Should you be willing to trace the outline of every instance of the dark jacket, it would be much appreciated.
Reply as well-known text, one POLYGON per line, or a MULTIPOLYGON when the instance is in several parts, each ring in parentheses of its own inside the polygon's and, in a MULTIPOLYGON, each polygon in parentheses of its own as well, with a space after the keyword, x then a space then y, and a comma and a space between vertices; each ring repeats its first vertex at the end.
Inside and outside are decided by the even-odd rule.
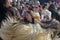
POLYGON ((55 8, 55 7, 52 3, 49 8, 49 11, 53 12, 52 13, 52 20, 54 18, 59 21, 60 21, 60 16, 55 8))
POLYGON ((58 14, 56 10, 54 5, 52 3, 49 8, 49 11, 53 12, 52 13, 52 18, 56 18, 57 16, 56 15, 58 14))

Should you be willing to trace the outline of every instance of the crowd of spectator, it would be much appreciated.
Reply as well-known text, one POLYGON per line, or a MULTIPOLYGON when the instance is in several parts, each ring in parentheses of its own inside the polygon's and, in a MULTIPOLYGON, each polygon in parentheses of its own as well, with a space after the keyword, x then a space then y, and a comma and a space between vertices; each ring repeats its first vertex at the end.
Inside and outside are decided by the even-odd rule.
POLYGON ((16 8, 11 5, 9 0, 6 1, 2 0, 0 2, 0 25, 1 27, 1 22, 7 18, 5 17, 12 17, 18 19, 16 20, 21 20, 23 23, 28 24, 31 26, 34 26, 32 24, 36 25, 38 27, 35 29, 41 30, 39 29, 43 29, 39 27, 43 26, 43 27, 47 28, 51 27, 52 28, 56 28, 57 23, 59 23, 60 21, 60 4, 58 3, 53 2, 55 1, 50 1, 43 4, 45 5, 40 5, 40 3, 38 2, 34 4, 25 2, 22 4, 21 4, 20 8, 16 8), (44 25, 45 23, 47 25, 44 25), (45 27, 45 26, 46 26, 47 27, 45 27), (42 25, 42 24, 43 24, 43 25, 42 25))

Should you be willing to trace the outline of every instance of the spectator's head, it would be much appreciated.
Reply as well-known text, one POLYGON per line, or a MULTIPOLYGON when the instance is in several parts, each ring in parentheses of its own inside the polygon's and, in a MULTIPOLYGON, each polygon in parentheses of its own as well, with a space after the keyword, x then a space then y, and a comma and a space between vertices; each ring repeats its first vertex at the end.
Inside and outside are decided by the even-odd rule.
POLYGON ((43 10, 44 8, 47 9, 49 8, 49 3, 45 3, 43 6, 43 10))
POLYGON ((25 3, 25 6, 28 7, 29 7, 29 3, 25 3))
POLYGON ((32 22, 32 16, 30 11, 26 11, 26 17, 27 21, 32 22))
POLYGON ((60 11, 60 7, 59 8, 58 6, 57 11, 60 11))
POLYGON ((33 4, 37 5, 40 5, 40 2, 38 0, 33 4))
POLYGON ((37 12, 39 11, 39 5, 34 5, 33 8, 34 6, 33 10, 37 12))
POLYGON ((29 7, 28 9, 32 11, 33 11, 33 7, 29 7))
POLYGON ((30 4, 28 9, 33 11, 33 7, 32 4, 30 4))
POLYGON ((57 8, 58 14, 60 14, 60 7, 57 8))
POLYGON ((49 1, 48 1, 50 5, 56 3, 52 0, 51 0, 49 1))
POLYGON ((0 6, 6 6, 6 7, 10 6, 10 0, 0 0, 0 6))
POLYGON ((24 3, 23 6, 25 10, 28 10, 29 6, 29 4, 28 3, 24 3))
POLYGON ((43 6, 39 5, 39 11, 42 11, 42 7, 43 6))

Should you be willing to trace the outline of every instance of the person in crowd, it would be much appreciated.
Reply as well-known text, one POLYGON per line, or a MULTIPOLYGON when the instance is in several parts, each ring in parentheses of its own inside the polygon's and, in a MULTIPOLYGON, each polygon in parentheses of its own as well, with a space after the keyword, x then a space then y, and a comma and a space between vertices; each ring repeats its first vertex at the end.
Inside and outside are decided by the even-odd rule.
POLYGON ((42 5, 39 5, 39 11, 42 11, 42 5))
POLYGON ((57 29, 57 27, 58 21, 54 19, 52 19, 51 15, 52 13, 48 10, 49 6, 49 4, 47 2, 46 5, 45 3, 43 7, 44 9, 42 11, 42 16, 41 14, 42 19, 41 17, 41 23, 44 23, 42 24, 41 24, 43 28, 50 28, 57 29))
POLYGON ((39 6, 38 5, 34 5, 33 12, 34 19, 35 18, 39 19, 38 20, 39 23, 40 21, 40 17, 39 10, 39 6))
POLYGON ((59 15, 60 15, 60 8, 59 6, 57 10, 59 15))
POLYGON ((26 23, 32 23, 33 24, 34 23, 34 19, 32 15, 30 10, 29 10, 27 11, 26 12, 26 23))
POLYGON ((51 12, 47 9, 49 8, 49 4, 47 3, 45 3, 43 7, 41 18, 41 21, 46 21, 44 22, 49 21, 51 20, 51 12))
POLYGON ((22 16, 24 19, 25 17, 25 13, 28 9, 28 3, 25 3, 21 6, 23 6, 22 11, 21 17, 22 16))
POLYGON ((58 14, 58 18, 57 18, 60 23, 60 7, 57 8, 58 14))
POLYGON ((39 10, 40 18, 41 20, 42 10, 43 10, 42 5, 39 5, 39 10))
POLYGON ((0 0, 0 26, 2 21, 2 20, 7 19, 5 18, 9 16, 10 17, 14 17, 18 19, 20 19, 20 15, 17 9, 17 8, 11 6, 10 1, 11 0, 0 0))
POLYGON ((33 6, 34 5, 30 4, 28 9, 32 11, 33 11, 33 6))
POLYGON ((57 9, 59 6, 59 5, 56 1, 55 3, 55 7, 56 11, 57 9))
MULTIPOLYGON (((57 20, 60 22, 60 7, 57 8, 58 15, 57 18, 58 16, 57 20)), ((57 36, 59 39, 60 37, 60 31, 59 31, 58 31, 57 36)), ((60 23, 59 23, 58 28, 58 30, 59 30, 60 30, 60 23)))
POLYGON ((37 31, 41 30, 42 32, 42 29, 39 23, 38 24, 38 19, 33 17, 31 12, 30 11, 26 11, 26 22, 24 23, 26 23, 30 26, 34 28, 35 28, 36 31, 39 30, 37 31))
MULTIPOLYGON (((53 5, 53 1, 52 0, 49 8, 49 11, 53 12, 52 13, 52 19, 55 19, 59 21, 59 15, 56 9, 55 8, 54 3, 53 5)), ((57 9, 58 9, 58 8, 57 7, 57 9)))
POLYGON ((56 19, 58 14, 53 3, 53 1, 49 1, 50 6, 49 7, 49 11, 51 11, 52 15, 52 19, 56 18, 54 19, 56 19))

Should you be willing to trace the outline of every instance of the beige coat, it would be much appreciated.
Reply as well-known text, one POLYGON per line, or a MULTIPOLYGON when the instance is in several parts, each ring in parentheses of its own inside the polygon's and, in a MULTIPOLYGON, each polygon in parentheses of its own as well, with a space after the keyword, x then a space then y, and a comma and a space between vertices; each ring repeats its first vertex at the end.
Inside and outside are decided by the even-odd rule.
POLYGON ((16 19, 11 18, 7 19, 7 21, 6 21, 5 22, 3 21, 3 23, 1 29, 0 29, 0 36, 3 40, 51 40, 51 34, 46 31, 42 29, 42 30, 41 29, 38 31, 35 32, 35 29, 31 26, 25 24, 21 24, 19 21, 16 21, 16 19), (41 30, 41 31, 40 31, 41 30))

